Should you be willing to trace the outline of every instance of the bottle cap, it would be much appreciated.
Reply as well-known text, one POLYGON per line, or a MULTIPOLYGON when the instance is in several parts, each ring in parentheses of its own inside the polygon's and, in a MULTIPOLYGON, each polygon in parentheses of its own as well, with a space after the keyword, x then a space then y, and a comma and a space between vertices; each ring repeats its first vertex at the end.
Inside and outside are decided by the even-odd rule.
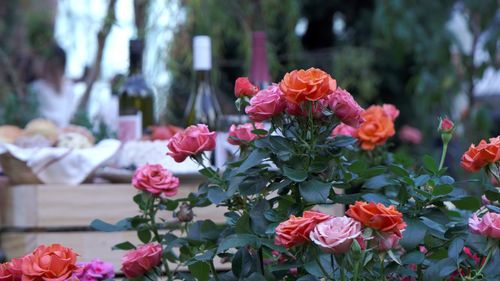
POLYGON ((194 70, 209 70, 212 68, 211 53, 211 40, 209 36, 204 35, 200 35, 193 38, 193 66, 194 70))

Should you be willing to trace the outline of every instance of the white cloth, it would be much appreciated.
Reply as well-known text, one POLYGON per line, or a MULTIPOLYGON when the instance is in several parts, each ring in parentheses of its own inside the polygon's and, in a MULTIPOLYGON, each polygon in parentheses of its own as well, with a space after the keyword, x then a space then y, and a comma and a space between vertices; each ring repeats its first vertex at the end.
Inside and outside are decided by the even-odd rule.
POLYGON ((58 127, 63 128, 69 125, 72 118, 77 109, 78 103, 81 98, 75 94, 73 82, 63 77, 61 88, 61 92, 59 94, 54 88, 54 87, 44 80, 37 80, 31 84, 31 88, 36 94, 39 105, 39 109, 41 116, 55 123, 58 127))
POLYGON ((77 185, 81 183, 97 168, 106 161, 113 157, 119 149, 121 144, 119 140, 108 139, 100 142, 94 147, 83 149, 56 148, 52 147, 40 148, 21 148, 11 144, 0 143, 0 154, 8 152, 18 159, 26 162, 33 172, 43 183, 50 184, 62 184, 77 185))

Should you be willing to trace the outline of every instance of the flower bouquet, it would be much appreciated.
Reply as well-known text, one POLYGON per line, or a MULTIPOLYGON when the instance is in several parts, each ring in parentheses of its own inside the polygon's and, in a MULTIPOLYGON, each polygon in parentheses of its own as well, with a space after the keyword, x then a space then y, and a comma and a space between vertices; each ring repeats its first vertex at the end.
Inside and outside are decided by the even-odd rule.
MULTIPOLYGON (((176 162, 195 161, 200 167, 199 172, 208 179, 186 198, 173 198, 181 184, 166 168, 158 165, 146 165, 137 169, 132 182, 139 192, 133 199, 140 209, 139 215, 111 224, 96 220, 91 225, 96 229, 106 231, 134 229, 143 245, 135 245, 125 240, 114 248, 128 251, 123 258, 122 271, 128 279, 155 280, 410 280, 499 280, 500 253, 498 249, 500 228, 499 191, 489 180, 476 184, 486 191, 483 206, 480 199, 466 193, 446 172, 444 162, 447 146, 453 136, 454 124, 445 118, 440 122, 439 131, 443 141, 443 155, 438 163, 430 156, 423 156, 421 166, 388 151, 387 140, 395 134, 394 124, 399 114, 398 108, 390 104, 373 105, 363 109, 347 91, 337 86, 336 80, 320 69, 311 68, 287 73, 280 82, 260 90, 244 78, 239 78, 235 85, 236 107, 250 117, 251 123, 231 126, 228 142, 239 146, 239 155, 220 170, 206 164, 204 153, 215 148, 215 134, 204 124, 191 126, 171 138, 168 144, 169 154, 176 162), (225 223, 217 224, 210 220, 194 220, 195 214, 210 205, 215 205, 225 209, 225 223), (345 215, 333 216, 325 211, 334 204, 347 205, 345 215), (174 224, 165 218, 165 211, 172 213, 177 220, 174 224), (270 122, 270 127, 263 126, 260 122, 270 122)), ((463 157, 462 163, 465 170, 476 171, 484 168, 488 175, 499 178, 500 143, 497 138, 472 147, 463 157)))

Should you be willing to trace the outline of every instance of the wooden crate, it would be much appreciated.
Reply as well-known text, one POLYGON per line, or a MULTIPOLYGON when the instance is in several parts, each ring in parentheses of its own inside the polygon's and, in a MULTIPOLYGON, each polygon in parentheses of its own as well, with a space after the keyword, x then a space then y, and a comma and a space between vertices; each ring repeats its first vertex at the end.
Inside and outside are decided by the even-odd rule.
MULTIPOLYGON (((114 223, 122 219, 138 214, 138 210, 132 198, 137 192, 130 184, 84 184, 79 186, 53 185, 24 185, 0 188, 0 220, 3 231, 0 237, 0 248, 4 250, 9 257, 18 257, 30 252, 38 245, 43 244, 59 243, 72 248, 80 255, 79 261, 89 261, 96 257, 112 262, 116 269, 120 269, 120 261, 123 251, 112 251, 111 246, 124 241, 139 243, 135 233, 130 231, 105 233, 86 230, 92 220, 98 218, 110 223, 114 223)), ((223 215, 227 210, 221 207, 209 206, 194 209, 196 219, 210 219, 218 223, 223 223, 225 219, 223 215)), ((177 197, 185 197, 191 192, 196 191, 201 179, 183 179, 177 197)), ((324 212, 337 215, 343 215, 343 208, 340 204, 327 209, 321 208, 324 212)), ((165 212, 162 218, 173 219, 171 212, 165 212)), ((229 266, 218 264, 219 269, 229 266)))

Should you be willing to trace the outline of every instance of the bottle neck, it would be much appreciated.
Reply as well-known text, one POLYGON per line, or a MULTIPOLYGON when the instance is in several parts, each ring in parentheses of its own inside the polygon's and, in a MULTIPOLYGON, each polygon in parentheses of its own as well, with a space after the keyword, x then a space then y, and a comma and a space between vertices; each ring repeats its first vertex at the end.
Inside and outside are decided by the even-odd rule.
POLYGON ((199 84, 201 82, 208 84, 212 83, 211 82, 210 74, 210 70, 196 70, 196 80, 199 84))
POLYGON ((129 72, 131 75, 134 74, 141 74, 142 72, 142 54, 130 54, 129 64, 130 62, 129 68, 129 72))
POLYGON ((252 82, 260 86, 263 84, 270 84, 270 77, 267 59, 266 44, 266 37, 264 32, 254 32, 252 35, 252 60, 251 67, 250 78, 252 82))

